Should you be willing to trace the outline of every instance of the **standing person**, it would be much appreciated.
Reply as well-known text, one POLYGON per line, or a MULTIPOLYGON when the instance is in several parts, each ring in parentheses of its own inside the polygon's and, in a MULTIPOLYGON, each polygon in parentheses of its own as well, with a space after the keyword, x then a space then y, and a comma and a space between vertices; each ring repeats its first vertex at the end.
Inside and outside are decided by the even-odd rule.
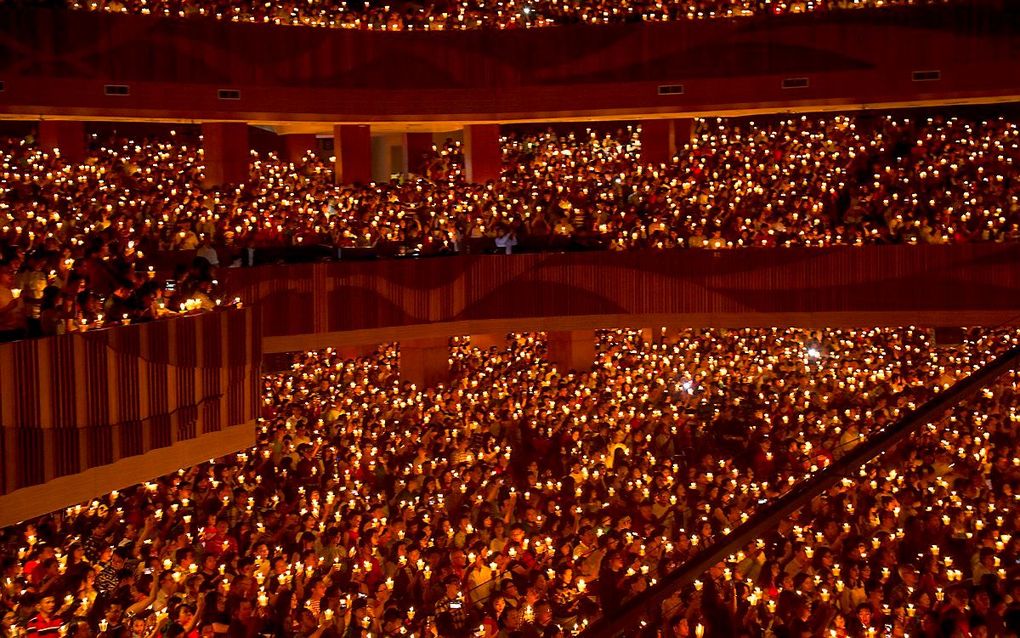
POLYGON ((172 623, 165 635, 169 638, 197 638, 201 635, 200 624, 200 620, 204 611, 205 596, 199 596, 197 608, 187 603, 181 603, 176 610, 176 622, 172 623))
POLYGON ((63 623, 61 619, 54 615, 55 607, 55 597, 50 594, 43 594, 36 605, 36 614, 29 619, 26 625, 26 638, 49 638, 58 636, 63 623))
POLYGON ((461 591, 461 581, 455 575, 450 575, 444 580, 445 594, 435 605, 437 624, 441 630, 442 635, 451 637, 466 636, 471 623, 470 610, 466 608, 461 591))
POLYGON ((22 302, 20 298, 20 290, 13 288, 14 282, 13 274, 7 265, 0 268, 0 342, 13 341, 25 337, 25 320, 22 302))

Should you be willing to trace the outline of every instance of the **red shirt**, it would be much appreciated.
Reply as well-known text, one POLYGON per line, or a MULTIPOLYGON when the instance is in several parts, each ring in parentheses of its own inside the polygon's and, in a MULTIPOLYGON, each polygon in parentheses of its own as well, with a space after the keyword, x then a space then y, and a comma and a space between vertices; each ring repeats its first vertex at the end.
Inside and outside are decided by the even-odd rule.
POLYGON ((53 617, 44 620, 41 614, 37 614, 28 621, 26 628, 27 632, 26 635, 30 637, 45 638, 59 635, 60 628, 63 624, 61 619, 53 617))

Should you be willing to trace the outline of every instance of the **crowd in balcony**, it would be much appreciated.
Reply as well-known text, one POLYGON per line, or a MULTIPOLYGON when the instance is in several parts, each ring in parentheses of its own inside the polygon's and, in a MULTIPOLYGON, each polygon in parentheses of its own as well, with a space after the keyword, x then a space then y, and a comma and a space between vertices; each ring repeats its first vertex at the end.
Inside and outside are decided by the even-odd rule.
MULTIPOLYGON (((156 208, 187 217, 200 208, 200 168, 186 158, 195 159, 194 149, 185 144, 160 143, 97 148, 83 164, 65 162, 58 153, 45 153, 22 139, 10 141, 0 153, 2 226, 0 230, 0 340, 69 333, 157 319, 165 316, 212 310, 224 303, 219 294, 215 252, 199 250, 194 261, 157 272, 151 257, 158 249, 188 247, 184 225, 171 237, 168 212, 156 213, 156 208)), ((188 221, 202 224, 201 214, 188 221)))
MULTIPOLYGON (((475 348, 466 337, 451 344, 451 381, 427 390, 399 380, 399 345, 385 345, 369 356, 346 360, 333 350, 298 355, 289 371, 267 378, 257 446, 0 531, 0 607, 4 637, 67 635, 78 638, 233 637, 574 636, 603 614, 615 612, 702 549, 725 537, 761 505, 779 496, 1018 340, 1014 332, 973 333, 961 346, 936 348, 926 330, 908 328, 861 330, 603 331, 591 369, 568 372, 549 362, 542 333, 511 335, 506 347, 475 348)), ((629 635, 640 636, 1008 637, 1020 632, 1020 565, 1018 559, 1017 377, 1014 373, 885 454, 675 594, 629 635)))
POLYGON ((1002 118, 831 116, 762 120, 700 120, 692 140, 667 164, 642 163, 640 129, 631 125, 608 131, 508 133, 502 138, 503 171, 499 179, 485 184, 467 183, 460 143, 450 140, 434 147, 421 176, 364 185, 336 185, 330 159, 311 153, 295 166, 273 154, 253 154, 248 182, 204 190, 201 140, 96 140, 86 160, 78 164, 36 147, 31 138, 14 139, 0 147, 0 242, 0 337, 57 334, 216 308, 221 268, 243 262, 247 249, 314 246, 334 249, 384 247, 415 255, 455 253, 468 250, 690 248, 765 246, 825 246, 839 244, 1010 241, 1020 240, 1020 182, 1015 178, 1020 138, 1015 122, 1002 118), (153 257, 168 252, 192 255, 193 261, 177 262, 169 272, 153 257))
POLYGON ((269 2, 217 2, 198 0, 67 0, 69 7, 76 9, 173 17, 202 17, 241 22, 385 31, 422 31, 535 28, 575 24, 607 24, 733 18, 826 12, 849 9, 947 4, 950 0, 629 0, 619 2, 580 0, 469 0, 424 3, 383 0, 340 0, 269 2))
POLYGON ((1017 540, 1020 460, 1017 455, 1017 401, 1018 377, 1015 373, 925 428, 907 446, 866 465, 791 518, 780 521, 774 533, 762 542, 751 543, 663 604, 660 617, 676 636, 690 636, 698 623, 711 629, 705 635, 746 636, 774 635, 803 637, 872 638, 876 636, 971 637, 1020 636, 1020 544, 1017 540))

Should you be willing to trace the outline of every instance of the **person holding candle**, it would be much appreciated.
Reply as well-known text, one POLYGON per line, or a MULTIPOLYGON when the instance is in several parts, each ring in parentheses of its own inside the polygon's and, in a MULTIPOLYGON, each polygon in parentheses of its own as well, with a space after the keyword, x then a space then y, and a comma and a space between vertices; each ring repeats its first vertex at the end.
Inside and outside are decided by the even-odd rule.
POLYGON ((24 308, 21 296, 21 290, 14 287, 14 277, 9 267, 0 265, 0 342, 21 339, 25 334, 25 325, 24 308))
POLYGON ((185 602, 178 604, 174 610, 175 622, 171 623, 166 632, 167 638, 197 638, 201 634, 200 627, 200 622, 204 609, 205 601, 205 597, 199 597, 197 605, 195 606, 185 602))
POLYGON ((130 552, 123 548, 118 548, 113 551, 108 564, 97 574, 95 587, 98 593, 105 595, 112 594, 115 589, 120 585, 123 575, 121 571, 128 567, 128 562, 131 557, 130 552))
MULTIPOLYGON (((504 163, 502 176, 488 185, 471 185, 464 180, 461 148, 451 140, 432 151, 446 168, 440 181, 426 178, 356 187, 334 185, 331 164, 311 154, 295 166, 269 154, 253 159, 249 190, 228 185, 197 198, 200 164, 195 145, 176 134, 160 140, 98 139, 85 163, 73 166, 22 139, 0 144, 0 161, 29 170, 0 172, 0 186, 12 193, 12 218, 0 233, 12 248, 4 258, 32 280, 25 295, 35 297, 40 278, 81 307, 100 298, 118 307, 103 313, 105 323, 147 320, 172 314, 214 310, 218 299, 216 269, 209 260, 179 264, 170 279, 155 277, 150 252, 187 248, 197 236, 211 249, 239 253, 256 248, 289 249, 301 245, 332 249, 382 241, 419 254, 444 254, 478 228, 477 242, 493 247, 496 229, 555 250, 559 237, 570 246, 628 249, 647 248, 850 245, 881 242, 1019 241, 1020 224, 1015 163, 1007 161, 1018 128, 1011 118, 858 116, 829 114, 762 122, 733 119, 702 119, 688 148, 667 164, 653 166, 640 162, 640 127, 577 131, 518 132, 501 139, 504 163), (914 151, 871 173, 861 162, 874 148, 887 148, 906 138, 914 151), (67 200, 77 205, 73 216, 57 204, 67 200), (558 228, 552 238, 529 228, 558 228), (948 178, 954 188, 939 187, 948 178)), ((99 312, 68 312, 65 331, 95 328, 99 312)))
POLYGON ((124 638, 129 631, 124 622, 124 609, 119 601, 112 601, 106 605, 100 625, 101 633, 105 638, 124 638))
POLYGON ((64 624, 62 619, 53 613, 56 611, 56 601, 54 595, 43 593, 35 604, 35 614, 25 623, 25 638, 54 638, 59 635, 60 631, 64 624))
MULTIPOLYGON (((399 382, 396 344, 353 360, 333 352, 301 353, 287 373, 265 379, 267 409, 256 447, 44 518, 32 535, 68 554, 77 530, 88 532, 96 549, 119 545, 142 560, 127 568, 143 590, 146 568, 158 576, 168 560, 171 594, 152 608, 205 599, 206 556, 217 556, 201 530, 222 526, 237 548, 216 558, 213 572, 231 580, 223 613, 251 607, 259 625, 294 627, 317 579, 329 578, 327 610, 360 610, 338 626, 377 633, 389 609, 397 609, 410 632, 418 632, 433 615, 451 576, 467 599, 449 540, 462 533, 469 567, 498 539, 500 522, 513 530, 504 550, 481 559, 498 580, 493 587, 534 623, 542 601, 554 602, 565 592, 568 569, 576 581, 578 627, 604 613, 597 594, 603 585, 587 577, 583 598, 577 575, 591 556, 600 556, 594 574, 617 564, 621 592, 638 592, 740 521, 740 514, 789 488, 821 449, 841 445, 836 415, 861 410, 861 436, 872 432, 863 410, 882 410, 892 418, 911 401, 923 401, 948 361, 957 376, 968 374, 982 357, 1016 340, 1012 331, 987 332, 957 350, 933 349, 926 331, 911 329, 831 331, 810 338, 840 345, 841 356, 819 364, 786 354, 802 348, 808 336, 796 330, 682 331, 666 343, 647 343, 627 330, 600 332, 597 359, 588 371, 559 371, 544 358, 543 335, 514 335, 511 348, 482 351, 460 341, 450 349, 458 371, 450 385, 420 393, 399 382), (771 436, 791 459, 767 478, 752 474, 752 447, 721 446, 710 427, 687 409, 717 394, 688 392, 679 380, 692 378, 706 388, 725 378, 728 410, 771 436), (284 449, 279 463, 263 454, 278 440, 317 441, 322 471, 314 480, 298 479, 284 449), (657 528, 635 516, 657 474, 673 496, 686 514, 657 528), (514 411, 550 422, 561 459, 538 456, 525 438, 513 435, 514 411), (905 375, 904 395, 873 406, 846 379, 880 386, 875 367, 905 375), (662 445, 674 428, 687 431, 682 455, 665 453, 662 445), (607 473, 604 455, 609 442, 620 442, 630 451, 607 473), (139 512, 140 527, 120 522, 116 509, 139 512), (468 455, 452 429, 473 436, 468 455), (913 367, 893 352, 906 352, 924 363, 913 367), (371 464, 387 466, 390 476, 379 477, 371 464), (331 560, 317 549, 335 546, 331 560), (668 391, 652 393, 661 377, 668 391), (507 454, 528 460, 507 464, 507 454), (530 378, 536 397, 524 392, 530 378), (527 551, 534 564, 518 560, 527 551)), ((949 540, 908 524, 912 517, 958 517, 961 539, 968 533, 1006 558, 1017 546, 1008 529, 1009 487, 997 494, 979 480, 985 466, 1013 467, 1009 413, 1016 376, 914 438, 908 462, 896 465, 892 454, 830 491, 713 570, 649 622, 664 627, 679 613, 708 627, 729 626, 735 634, 819 625, 827 613, 853 614, 843 595, 859 582, 862 603, 912 632, 911 618, 891 594, 902 577, 888 558, 938 545, 940 559, 951 553, 949 540), (788 588, 797 604, 779 607, 767 581, 747 583, 740 567, 752 551, 764 555, 769 574, 792 559, 799 546, 813 554, 788 588), (986 523, 977 531, 977 515, 954 513, 978 506, 986 523), (951 447, 951 463, 935 462, 945 443, 951 447)), ((4 537, 27 548, 18 566, 32 557, 23 527, 4 537)), ((945 588, 946 572, 940 569, 915 587, 945 588)), ((12 603, 30 583, 13 573, 12 603)), ((966 559, 955 559, 964 580, 973 575, 966 559)), ((213 616, 204 613, 199 625, 215 632, 213 616)), ((461 609, 486 604, 473 596, 461 609)), ((131 596, 130 587, 115 588, 116 596, 131 596)), ((926 614, 914 612, 918 627, 926 614)))

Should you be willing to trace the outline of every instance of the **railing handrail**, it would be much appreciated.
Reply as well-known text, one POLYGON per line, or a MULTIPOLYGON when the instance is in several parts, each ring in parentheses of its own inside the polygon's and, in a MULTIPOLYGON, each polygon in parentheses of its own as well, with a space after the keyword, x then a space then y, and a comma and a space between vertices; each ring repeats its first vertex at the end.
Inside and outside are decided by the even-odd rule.
POLYGON ((868 441, 858 446, 787 493, 761 508, 745 522, 719 541, 697 553, 681 567, 636 596, 616 612, 602 617, 590 625, 580 636, 584 638, 609 638, 628 628, 637 626, 640 618, 675 592, 698 578, 712 566, 736 551, 784 518, 795 512, 843 478, 911 434, 918 427, 933 420, 995 379, 1015 368, 1020 362, 1020 347, 1013 347, 996 359, 910 412, 904 417, 870 437, 868 441))

